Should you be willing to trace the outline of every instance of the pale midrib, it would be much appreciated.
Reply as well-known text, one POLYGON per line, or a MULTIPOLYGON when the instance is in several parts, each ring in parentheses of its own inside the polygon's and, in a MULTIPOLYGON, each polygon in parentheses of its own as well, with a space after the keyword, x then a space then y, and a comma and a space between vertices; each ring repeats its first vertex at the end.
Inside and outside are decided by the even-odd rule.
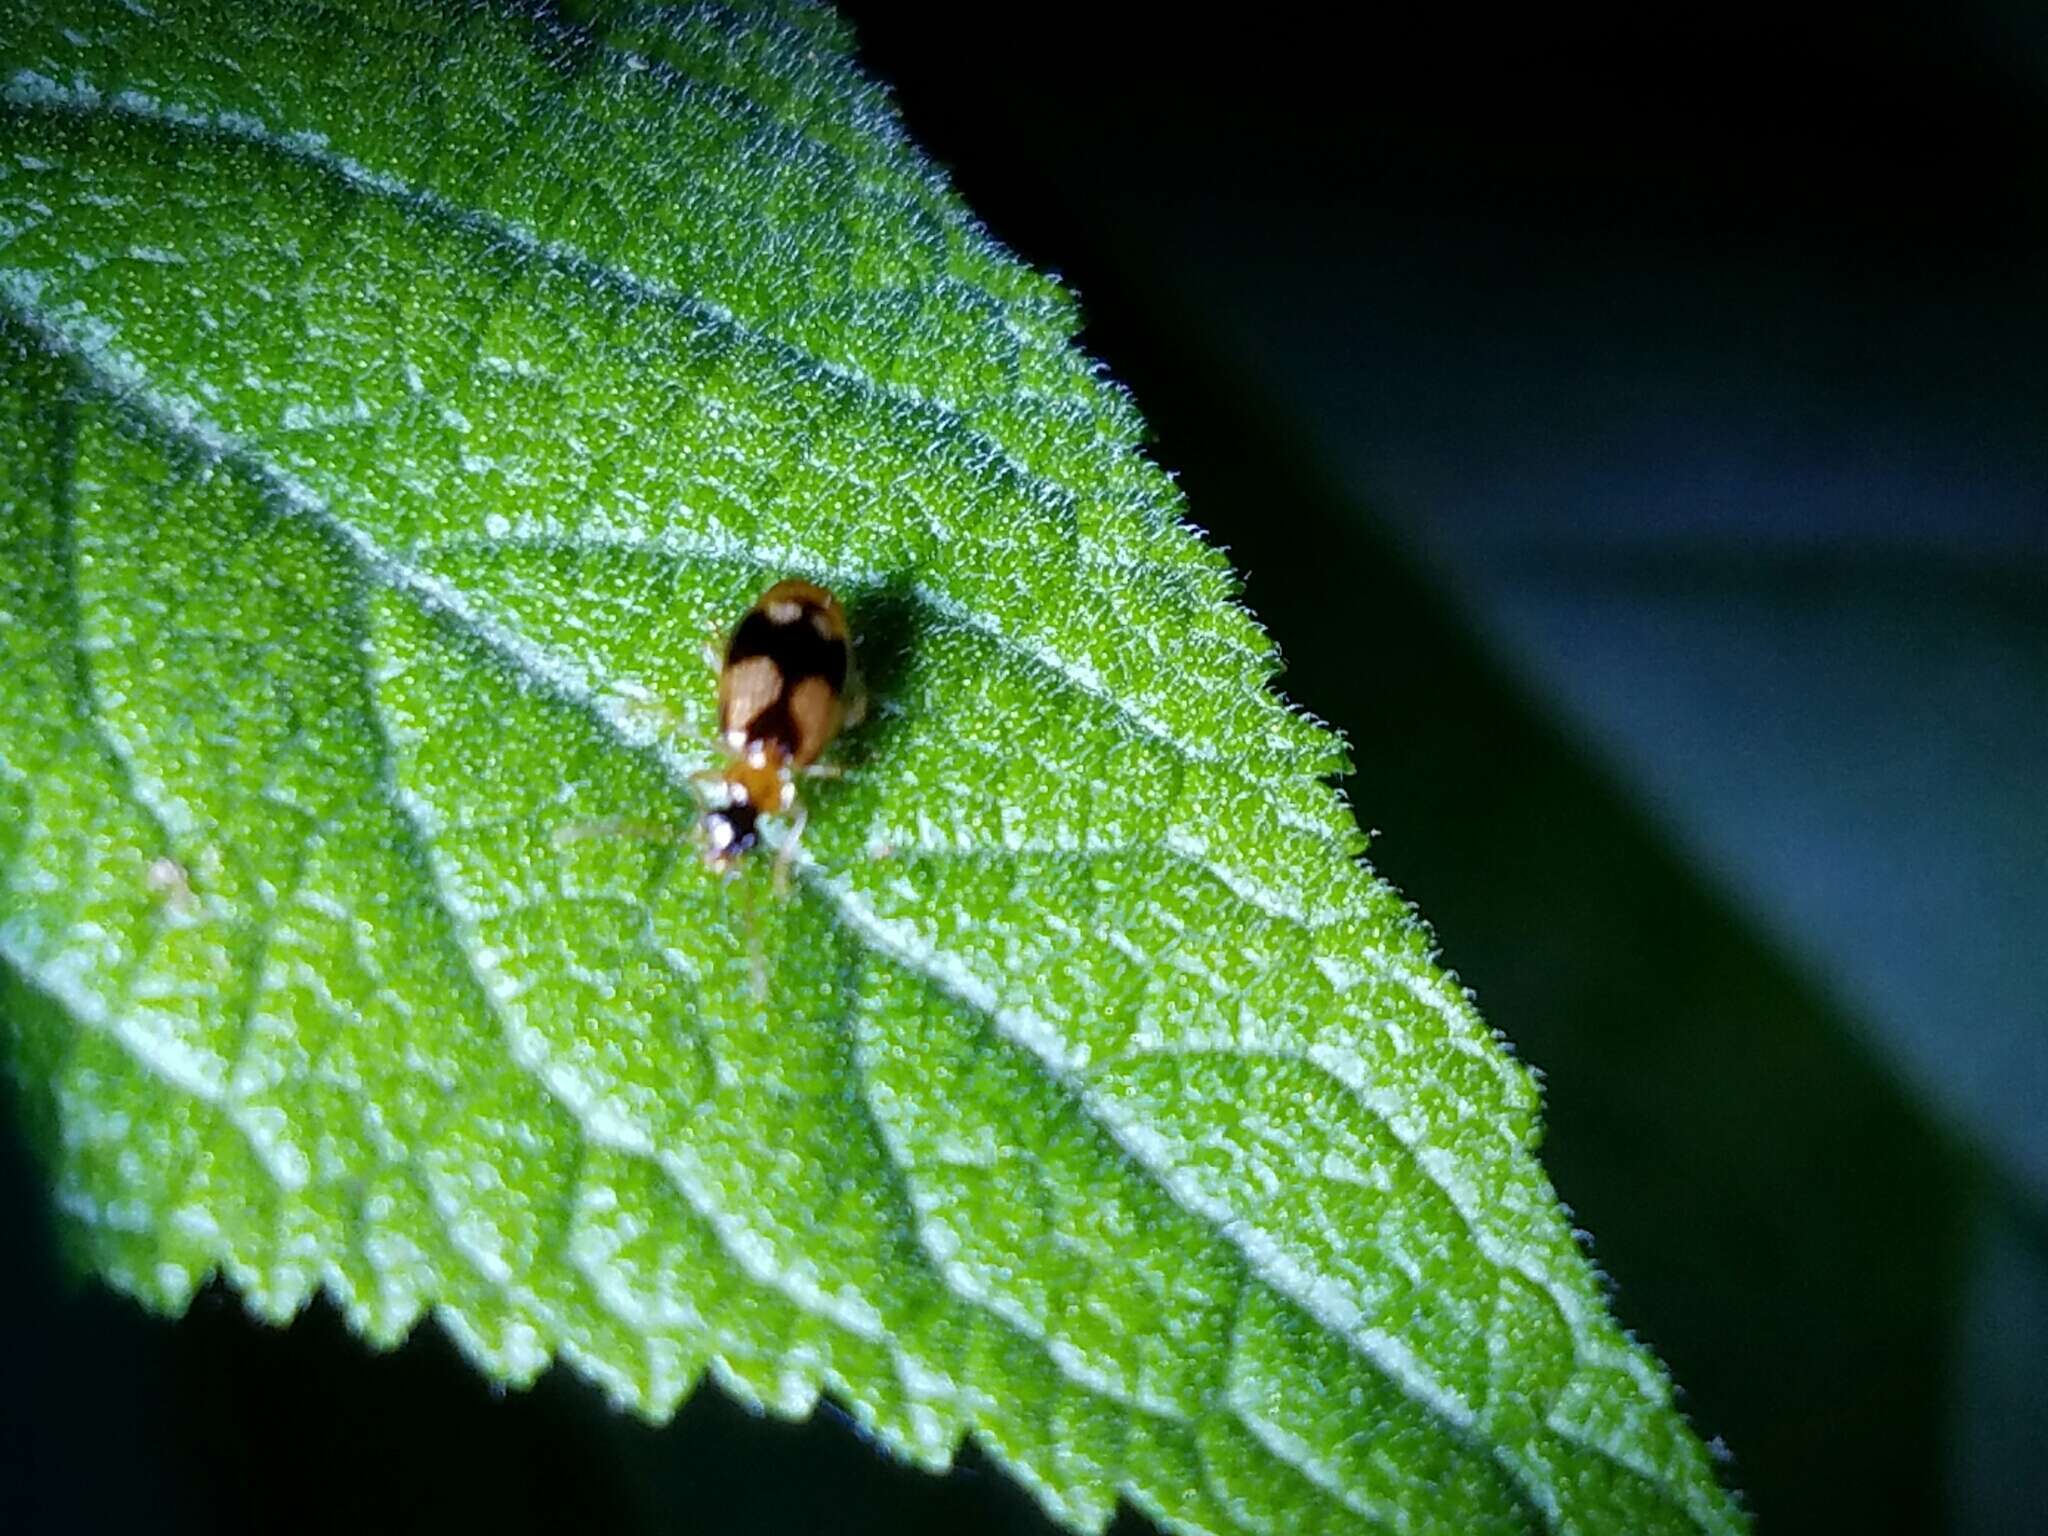
MULTIPOLYGON (((1231 1402, 1228 1387, 1229 1367, 1227 1363, 1220 1370, 1215 1391, 1204 1402, 1204 1410, 1235 1421, 1274 1460, 1291 1469, 1355 1515, 1377 1529, 1387 1528, 1388 1514, 1361 1501, 1355 1491, 1343 1485, 1320 1459, 1273 1444, 1273 1438, 1262 1431, 1262 1425, 1231 1402)), ((851 1054, 859 1077, 869 1127, 903 1196, 905 1208, 915 1216, 918 1206, 910 1192, 918 1183, 917 1175, 904 1159, 896 1140, 873 1110, 870 1092, 871 1070, 857 1042, 851 1054)), ((1233 1355, 1237 1348, 1237 1317, 1241 1312, 1245 1294, 1250 1285, 1264 1283, 1241 1253, 1236 1253, 1235 1293, 1232 1299, 1228 1349, 1233 1355)), ((1159 1183, 1157 1176, 1110 1138, 1138 1176, 1172 1201, 1173 1195, 1159 1183)), ((1016 1329, 1045 1349, 1044 1339, 1021 1321, 1010 1320, 1003 1311, 979 1304, 992 1311, 999 1321, 1016 1329)), ((1090 1112, 1087 1099, 1061 1083, 1071 1101, 1091 1123, 1101 1127, 1090 1112)), ((959 1000, 918 971, 912 971, 955 1004, 975 1017, 979 1011, 959 1000)), ((986 1025, 997 1038, 1016 1046, 991 1017, 986 1019, 986 1025)), ((1047 1357, 1062 1375, 1072 1379, 1048 1348, 1047 1357)), ((1061 1080, 1040 1060, 1039 1065, 1057 1084, 1061 1080)), ((1206 1470, 1209 1461, 1197 1448, 1196 1454, 1206 1470)), ((1192 1429, 1194 1421, 1173 1416, 1175 1422, 1185 1423, 1192 1429)), ((1471 1440, 1449 1435, 1470 1446, 1471 1440)), ((1084 1382, 1083 1390, 1096 1390, 1084 1382)))
MULTIPOLYGON (((703 1223, 738 1278, 778 1295, 797 1309, 858 1340, 880 1344, 901 1361, 904 1347, 886 1332, 875 1334, 851 1324, 836 1308, 801 1287, 792 1287, 781 1272, 752 1264, 733 1243, 725 1213, 702 1194, 658 1148, 640 1149, 592 1139, 584 1119, 512 1045, 506 1022, 490 988, 474 969, 475 926, 447 893, 438 876, 432 836, 407 807, 409 798, 391 775, 399 757, 377 705, 366 651, 359 650, 365 669, 361 681, 377 736, 376 759, 383 766, 379 792, 410 845, 412 864, 448 926, 482 1009, 497 1022, 505 1049, 502 1057, 571 1117, 581 1146, 603 1145, 625 1156, 646 1158, 703 1223)), ((1118 1413, 1158 1417, 1191 1429, 1192 1423, 1124 1399, 1067 1372, 1044 1339, 1001 1312, 974 1301, 946 1282, 943 1272, 919 1244, 923 1262, 934 1265, 932 1279, 955 1305, 983 1309, 999 1327, 1015 1332, 1043 1354, 1053 1370, 1076 1389, 1110 1404, 1118 1413)), ((913 1178, 869 1115, 868 1126, 906 1213, 917 1208, 908 1187, 913 1178)), ((1255 1425, 1245 1427, 1273 1459, 1316 1482, 1315 1471, 1292 1460, 1257 1435, 1255 1425)), ((839 1391, 861 1397, 860 1386, 836 1369, 819 1367, 839 1391)), ((958 1378, 955 1363, 918 1361, 920 1375, 958 1378)), ((1221 1394, 1212 1401, 1215 1411, 1232 1412, 1221 1394)), ((458 629, 488 646, 489 641, 456 624, 458 629)), ((370 627, 359 620, 359 632, 367 643, 370 627)), ((856 1069, 866 1079, 855 1052, 856 1069)))
MULTIPOLYGON (((113 356, 94 357, 78 339, 59 335, 52 338, 79 356, 80 363, 100 376, 102 387, 116 385, 110 392, 153 421, 161 429, 200 445, 211 455, 230 459, 260 484, 268 484, 278 500, 351 548, 366 570, 396 592, 402 590, 510 663, 520 675, 577 700, 584 710, 596 714, 587 690, 565 689, 554 670, 521 653, 526 649, 465 612, 460 603, 447 601, 436 584, 417 577, 399 562, 389 560, 368 537, 335 517, 308 488, 287 484, 287 478, 260 459, 239 451, 197 412, 171 410, 145 385, 140 368, 103 367, 113 356), (135 381, 127 388, 118 387, 124 378, 135 381)), ((965 1003, 920 958, 887 947, 881 951, 957 1000, 965 1003)), ((834 897, 850 930, 868 936, 871 930, 848 900, 834 897)), ((30 303, 8 294, 40 332, 49 333, 30 303)), ((679 784, 688 768, 663 758, 665 771, 679 784)), ((0 290, 14 285, 0 275, 0 290)), ((1048 1062, 1044 1068, 1058 1077, 1057 1070, 1048 1062)), ((1088 1100, 1076 1092, 1077 1103, 1088 1100)))
MULTIPOLYGON (((106 395, 126 405, 155 426, 231 463, 274 494, 280 504, 340 540, 386 587, 406 594, 491 650, 528 681, 573 702, 619 737, 622 745, 653 751, 679 794, 686 792, 690 768, 666 743, 633 741, 607 713, 586 683, 551 662, 537 646, 475 615, 459 593, 390 555, 367 534, 335 515, 315 492, 220 430, 195 406, 166 399, 150 387, 148 372, 109 345, 54 328, 38 310, 32 282, 18 272, 0 271, 0 300, 11 304, 21 322, 79 361, 106 395)), ((1046 1050, 1040 1029, 1020 1028, 957 976, 889 936, 884 922, 812 869, 805 871, 811 882, 830 896, 847 926, 889 959, 904 965, 957 1002, 994 1021, 1005 1036, 1028 1051, 1079 1102, 1092 1104, 1092 1096, 1046 1050)), ((1475 1429, 1474 1411, 1462 1405, 1447 1416, 1437 1390, 1417 1392, 1396 1361, 1379 1359, 1339 1324, 1329 1321, 1281 1275, 1273 1275, 1225 1227, 1218 1232, 1250 1269, 1316 1316, 1320 1324, 1442 1425, 1445 1433, 1482 1446, 1519 1488, 1525 1475, 1475 1429)), ((1520 1269, 1498 1259, 1469 1206, 1473 1200, 1450 1189, 1410 1145, 1416 1167, 1458 1212, 1472 1238, 1496 1269, 1520 1269)), ((1148 1177, 1159 1177, 1109 1121, 1090 1109, 1096 1122, 1148 1177)), ((1583 1306, 1542 1277, 1524 1275, 1551 1296, 1569 1320, 1582 1315, 1583 1306)), ((1575 1437, 1572 1442, 1639 1477, 1646 1475, 1607 1447, 1575 1437)), ((1545 1491, 1525 1490, 1540 1506, 1545 1491)), ((1169 1198, 1189 1208, 1168 1186, 1169 1198)))
MULTIPOLYGON (((467 534, 437 540, 416 549, 418 555, 478 552, 528 551, 569 554, 625 554, 699 565, 724 562, 764 576, 777 576, 809 565, 809 555, 795 548, 777 549, 740 543, 728 536, 690 537, 673 528, 653 536, 636 533, 527 533, 516 529, 501 537, 467 534)), ((1132 716, 1098 680, 1083 680, 1059 654, 1017 638, 988 617, 919 581, 901 589, 933 615, 988 637, 998 648, 1103 707, 1117 720, 1128 723, 1132 716)), ((1312 930, 1336 924, 1341 918, 1315 919, 1294 910, 1247 875, 1178 846, 1163 842, 1146 846, 1206 872, 1248 903, 1273 917, 1312 930)), ((1183 744, 1162 731, 1141 733, 1184 762, 1199 762, 1223 768, 1251 790, 1267 788, 1239 759, 1183 744)), ((1350 867, 1357 859, 1329 826, 1281 817, 1289 827, 1311 837, 1350 867)), ((881 584, 886 572, 838 570, 830 574, 840 583, 881 584)), ((977 850, 931 849, 924 851, 972 856, 977 850)), ((1005 846, 993 853, 1026 851, 1005 846)), ((746 499, 728 491, 741 506, 746 499)))
MULTIPOLYGON (((10 103, 31 108, 124 115, 176 129, 203 129, 243 138, 269 150, 297 158, 366 191, 400 200, 434 216, 521 245, 533 255, 646 298, 704 315, 761 346, 777 349, 805 364, 843 377, 869 393, 917 401, 947 413, 960 434, 991 441, 967 425, 955 407, 912 392, 898 393, 870 377, 750 329, 723 307, 617 269, 602 267, 569 248, 541 241, 519 227, 498 223, 288 135, 283 138, 253 122, 185 112, 134 97, 101 98, 96 93, 37 88, 24 93, 19 75, 3 92, 10 103)), ((514 661, 522 672, 559 686, 561 669, 548 665, 537 648, 474 614, 459 593, 385 551, 360 531, 334 517, 310 488, 290 485, 256 453, 217 431, 196 409, 168 405, 143 386, 149 413, 220 454, 263 467, 263 479, 284 489, 284 501, 350 542, 369 567, 514 661)), ((1060 655, 1022 640, 940 594, 920 589, 919 596, 936 611, 975 627, 1029 662, 1047 667, 1077 691, 1104 703, 1148 737, 1190 760, 1223 761, 1220 755, 1195 751, 1060 655)), ((1496 1259, 1496 1263, 1538 1283, 1571 1318, 1582 1310, 1536 1277, 1496 1259)), ((34 294, 21 295, 19 282, 0 274, 0 286, 35 320, 34 294)), ((1166 848, 1237 890, 1243 881, 1178 849, 1166 848)), ((146 380, 146 372, 107 349, 104 360, 116 361, 114 372, 146 380)), ((1458 1197, 1443 1189, 1483 1247, 1488 1243, 1458 1197)), ((88 342, 62 337, 92 365, 102 361, 88 342)), ((993 445, 1018 475, 1035 480, 997 442, 993 445)), ((1269 915, 1311 926, 1298 914, 1273 911, 1253 902, 1269 915)), ((1588 1443, 1588 1449, 1613 1458, 1609 1449, 1588 1443)), ((590 706, 588 691, 567 690, 590 706)))

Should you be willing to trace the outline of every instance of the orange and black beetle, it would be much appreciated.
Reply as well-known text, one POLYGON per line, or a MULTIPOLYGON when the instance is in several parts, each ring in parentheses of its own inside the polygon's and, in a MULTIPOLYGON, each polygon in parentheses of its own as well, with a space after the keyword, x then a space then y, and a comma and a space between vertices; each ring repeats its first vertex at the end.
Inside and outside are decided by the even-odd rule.
POLYGON ((842 607, 830 590, 793 578, 769 586, 732 631, 725 648, 719 681, 719 743, 729 759, 725 767, 705 776, 712 785, 703 819, 707 861, 717 870, 728 870, 759 841, 758 817, 769 814, 790 814, 794 823, 783 856, 801 833, 805 816, 797 798, 795 777, 813 765, 847 720, 850 699, 858 699, 849 631, 842 607))

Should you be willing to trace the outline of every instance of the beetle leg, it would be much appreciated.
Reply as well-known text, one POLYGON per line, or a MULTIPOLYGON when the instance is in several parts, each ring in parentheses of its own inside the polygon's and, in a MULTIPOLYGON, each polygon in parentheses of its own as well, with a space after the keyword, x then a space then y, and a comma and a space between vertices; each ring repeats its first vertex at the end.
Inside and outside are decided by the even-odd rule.
POLYGON ((778 847, 774 867, 774 884, 778 896, 786 896, 790 888, 790 872, 799 843, 807 821, 807 810, 799 803, 791 812, 789 829, 778 847))

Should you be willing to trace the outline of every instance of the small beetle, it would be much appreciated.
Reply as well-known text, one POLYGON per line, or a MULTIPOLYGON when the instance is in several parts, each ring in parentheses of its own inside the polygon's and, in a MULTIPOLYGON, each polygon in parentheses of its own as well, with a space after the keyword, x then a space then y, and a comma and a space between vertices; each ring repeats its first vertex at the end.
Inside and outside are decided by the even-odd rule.
POLYGON ((859 706, 848 626, 840 603, 830 591, 809 582, 789 578, 769 587, 736 626, 726 644, 719 681, 719 743, 730 759, 724 768, 702 776, 714 786, 702 819, 708 863, 723 873, 759 842, 758 818, 765 814, 790 814, 794 821, 777 863, 780 873, 804 826, 804 813, 797 799, 795 778, 800 770, 823 776, 815 761, 859 706))

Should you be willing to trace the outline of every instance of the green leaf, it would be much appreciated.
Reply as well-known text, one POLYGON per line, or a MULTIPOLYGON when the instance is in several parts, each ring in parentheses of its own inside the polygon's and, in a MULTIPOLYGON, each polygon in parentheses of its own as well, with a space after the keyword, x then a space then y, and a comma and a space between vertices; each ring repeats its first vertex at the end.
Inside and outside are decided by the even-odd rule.
POLYGON ((1538 1094, 1432 955, 1430 934, 1358 857, 1364 842, 1326 779, 1343 765, 1335 739, 1272 696, 1273 654, 1139 441, 1131 406, 1073 346, 1070 300, 996 247, 908 143, 829 15, 805 9, 280 8, 166 3, 0 20, 0 437, 0 973, 26 1111, 83 1261, 118 1288, 171 1313, 216 1272, 276 1321, 324 1289, 368 1340, 394 1344, 430 1310, 493 1380, 525 1383, 558 1357, 644 1416, 665 1417, 706 1372, 745 1401, 799 1415, 828 1391, 896 1455, 936 1468, 972 1433, 1070 1527, 1099 1528, 1121 1497, 1176 1531, 1733 1531, 1745 1526, 1654 1361, 1622 1334, 1535 1158, 1538 1094), (559 836, 610 817, 683 825, 709 748, 714 680, 702 643, 783 574, 826 580, 846 597, 876 708, 838 752, 848 776, 815 786, 794 890, 777 893, 765 860, 723 881, 674 840, 559 836))

